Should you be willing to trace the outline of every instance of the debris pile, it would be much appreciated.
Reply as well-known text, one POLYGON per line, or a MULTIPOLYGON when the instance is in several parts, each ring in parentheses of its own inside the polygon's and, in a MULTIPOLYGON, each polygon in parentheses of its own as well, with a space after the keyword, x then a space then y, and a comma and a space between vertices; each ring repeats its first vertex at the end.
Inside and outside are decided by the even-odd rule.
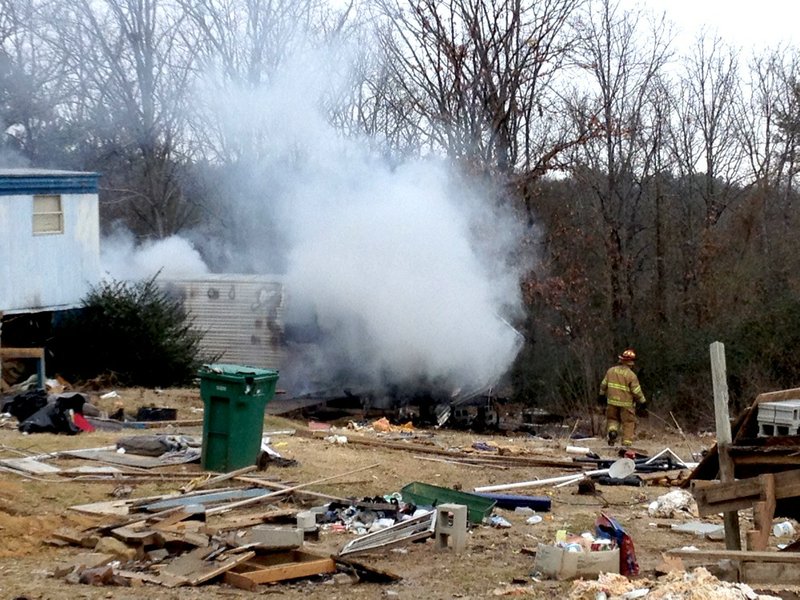
POLYGON ((747 584, 723 582, 716 578, 704 568, 699 567, 689 571, 674 571, 654 580, 640 579, 632 581, 621 575, 609 573, 599 575, 597 581, 577 581, 573 584, 568 596, 569 600, 627 600, 635 598, 643 598, 647 600, 779 600, 774 596, 756 594, 747 584))
MULTIPOLYGON (((54 534, 54 544, 78 546, 92 550, 61 564, 53 574, 70 582, 97 585, 129 585, 133 582, 148 582, 168 587, 195 586, 214 580, 252 591, 260 584, 336 573, 339 563, 337 557, 321 556, 304 549, 305 537, 317 534, 317 519, 332 511, 330 504, 310 512, 268 504, 269 500, 279 500, 309 484, 290 486, 260 478, 243 476, 254 467, 216 476, 184 488, 184 492, 152 497, 73 506, 73 510, 112 517, 108 523, 81 531, 60 530, 54 534), (259 504, 267 504, 266 510, 233 518, 221 517, 238 508, 252 508, 259 504), (207 489, 229 480, 247 481, 250 486, 207 489)), ((369 567, 342 562, 347 572, 364 572, 369 567)), ((382 578, 392 581, 399 577, 383 573, 382 578)), ((429 536, 434 532, 429 522, 424 528, 429 536)), ((371 503, 367 503, 366 509, 377 508, 371 503)), ((313 483, 334 479, 337 475, 313 483)), ((423 511, 429 517, 433 511, 423 511)), ((397 510, 399 505, 388 503, 397 510)))

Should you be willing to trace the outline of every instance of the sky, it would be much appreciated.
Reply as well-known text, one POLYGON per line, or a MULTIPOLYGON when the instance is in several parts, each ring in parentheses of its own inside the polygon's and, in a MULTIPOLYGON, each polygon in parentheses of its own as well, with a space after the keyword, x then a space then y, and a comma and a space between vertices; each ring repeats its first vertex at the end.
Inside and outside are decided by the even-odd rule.
POLYGON ((711 34, 715 32, 725 41, 735 46, 739 46, 745 51, 777 46, 781 41, 800 45, 800 33, 797 26, 800 15, 800 1, 791 0, 623 0, 623 5, 630 7, 638 5, 657 14, 664 12, 669 20, 675 23, 677 29, 677 40, 680 46, 689 45, 699 31, 705 26, 711 34))

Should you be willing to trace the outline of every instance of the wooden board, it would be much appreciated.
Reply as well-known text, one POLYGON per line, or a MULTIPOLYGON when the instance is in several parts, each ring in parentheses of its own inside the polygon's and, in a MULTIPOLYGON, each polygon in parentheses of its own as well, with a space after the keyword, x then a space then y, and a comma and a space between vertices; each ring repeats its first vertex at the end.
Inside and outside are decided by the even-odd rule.
POLYGON ((259 556, 226 572, 225 577, 225 582, 240 588, 252 590, 256 585, 336 572, 336 564, 332 558, 320 556, 301 551, 291 551, 287 552, 273 553, 259 556))
POLYGON ((758 583, 765 584, 796 585, 800 583, 800 571, 795 564, 768 562, 744 562, 739 566, 740 581, 750 584, 758 583))
POLYGON ((155 545, 162 548, 164 544, 164 538, 160 533, 146 528, 140 529, 122 526, 111 530, 111 534, 128 545, 135 545, 146 546, 155 545))
POLYGON ((0 460, 0 465, 22 472, 35 475, 59 473, 61 469, 57 467, 38 461, 32 458, 14 458, 10 459, 0 460))
MULTIPOLYGON (((693 485, 692 492, 698 506, 699 515, 704 516, 732 510, 741 510, 749 508, 756 502, 766 500, 764 479, 760 476, 725 483, 693 485)), ((800 496, 800 469, 776 473, 770 476, 774 478, 774 498, 778 500, 800 496)))
POLYGON ((148 469, 193 462, 200 460, 200 452, 186 453, 182 455, 173 455, 168 458, 144 456, 128 453, 124 454, 120 454, 114 451, 104 450, 72 450, 60 452, 64 456, 97 461, 110 464, 148 469))
POLYGON ((685 559, 710 560, 734 560, 750 562, 790 563, 795 565, 800 564, 800 552, 745 551, 739 550, 683 550, 676 549, 665 552, 670 556, 677 556, 685 559))
POLYGON ((237 566, 250 560, 255 556, 255 552, 246 552, 241 554, 229 556, 222 560, 204 560, 213 550, 208 547, 201 547, 187 553, 175 559, 165 566, 162 573, 173 578, 177 581, 183 579, 189 585, 194 586, 214 578, 237 566))
POLYGON ((215 535, 227 531, 246 528, 265 523, 277 522, 282 521, 294 523, 299 509, 292 508, 290 509, 281 509, 271 510, 258 514, 250 516, 227 519, 216 523, 212 525, 206 525, 201 531, 209 535, 215 535))

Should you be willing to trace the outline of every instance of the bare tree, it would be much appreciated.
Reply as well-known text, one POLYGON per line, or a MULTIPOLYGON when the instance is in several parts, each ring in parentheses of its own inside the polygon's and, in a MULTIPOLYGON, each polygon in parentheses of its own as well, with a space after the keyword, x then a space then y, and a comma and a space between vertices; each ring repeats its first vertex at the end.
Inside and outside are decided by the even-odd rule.
POLYGON ((710 270, 719 245, 713 233, 722 216, 740 196, 746 172, 743 149, 737 138, 741 117, 739 96, 741 92, 738 79, 738 56, 736 51, 726 46, 719 37, 709 38, 704 34, 698 39, 693 52, 686 60, 675 98, 673 131, 671 144, 675 158, 674 163, 682 183, 683 219, 685 224, 683 304, 687 312, 693 314, 698 323, 704 322, 715 309, 717 295, 710 270))
POLYGON ((58 29, 51 42, 75 76, 72 94, 83 118, 89 119, 97 126, 92 130, 97 157, 107 168, 104 180, 107 190, 101 197, 110 216, 127 217, 130 225, 143 236, 164 237, 180 231, 191 224, 196 217, 196 208, 185 194, 181 184, 182 140, 187 91, 193 72, 193 49, 185 46, 179 33, 184 19, 167 0, 79 0, 68 5, 55 3, 58 29))
POLYGON ((664 86, 659 76, 669 57, 669 30, 663 19, 648 23, 641 12, 623 11, 617 3, 602 0, 592 5, 582 21, 582 41, 579 48, 579 63, 590 87, 571 111, 577 127, 595 129, 599 135, 575 151, 573 175, 581 182, 590 214, 597 216, 593 221, 603 242, 602 255, 606 270, 598 280, 605 281, 609 308, 608 321, 612 325, 611 340, 617 347, 631 339, 634 330, 632 309, 637 292, 637 280, 644 272, 644 261, 651 257, 644 236, 652 210, 649 206, 648 182, 654 175, 662 139, 664 114, 663 98, 664 86))
POLYGON ((268 87, 289 61, 315 44, 322 44, 321 30, 327 15, 323 0, 176 0, 188 21, 185 45, 196 48, 196 66, 198 78, 203 82, 203 92, 196 98, 192 108, 191 136, 197 153, 213 163, 232 164, 242 160, 258 160, 269 151, 269 136, 258 127, 236 130, 221 120, 218 107, 210 105, 215 96, 223 96, 232 88, 239 91, 239 95, 268 87))
POLYGON ((65 83, 71 75, 66 67, 52 51, 45 39, 53 33, 46 2, 41 0, 0 0, 0 124, 5 133, 4 143, 18 152, 16 161, 23 159, 35 165, 46 165, 63 160, 64 122, 58 109, 63 104, 65 83))
POLYGON ((681 94, 675 106, 678 127, 674 147, 676 158, 675 162, 682 176, 690 178, 702 174, 702 184, 696 191, 701 195, 705 208, 705 219, 709 227, 714 227, 733 199, 730 192, 735 185, 741 181, 744 156, 736 138, 740 116, 738 98, 740 93, 738 77, 738 56, 735 50, 726 46, 719 37, 709 38, 703 33, 697 41, 692 54, 687 58, 680 86, 681 94))
POLYGON ((541 174, 551 167, 557 155, 554 149, 566 144, 556 96, 550 85, 563 65, 573 40, 568 27, 570 17, 583 0, 546 0, 535 2, 524 0, 413 0, 407 3, 394 0, 374 0, 380 26, 378 33, 388 70, 401 97, 394 102, 392 119, 416 131, 429 149, 439 150, 481 172, 496 172, 507 175, 515 171, 541 174))

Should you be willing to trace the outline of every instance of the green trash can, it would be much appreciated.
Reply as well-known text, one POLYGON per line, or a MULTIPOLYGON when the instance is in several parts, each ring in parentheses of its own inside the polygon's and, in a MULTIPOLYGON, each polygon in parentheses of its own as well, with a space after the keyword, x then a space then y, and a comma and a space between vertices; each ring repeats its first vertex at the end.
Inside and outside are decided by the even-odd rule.
POLYGON ((232 364, 208 364, 201 367, 198 372, 200 379, 200 394, 204 403, 203 434, 201 464, 205 470, 227 472, 256 464, 261 446, 265 407, 274 396, 278 375, 277 371, 232 364))

